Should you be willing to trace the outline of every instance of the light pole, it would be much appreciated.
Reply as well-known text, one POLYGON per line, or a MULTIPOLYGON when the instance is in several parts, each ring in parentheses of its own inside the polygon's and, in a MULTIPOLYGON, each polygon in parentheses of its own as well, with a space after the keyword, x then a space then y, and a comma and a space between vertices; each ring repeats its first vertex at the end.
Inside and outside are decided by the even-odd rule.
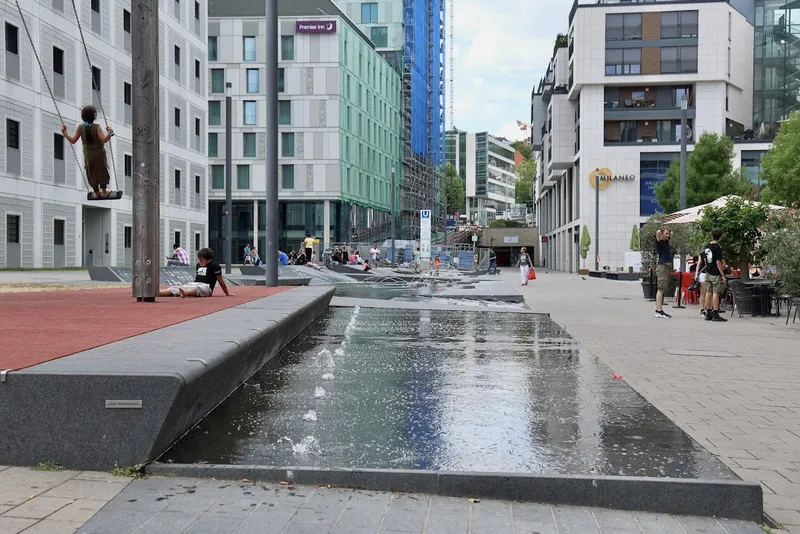
POLYGON ((278 287, 278 252, 279 222, 278 213, 279 209, 278 200, 278 45, 279 36, 277 0, 266 0, 266 45, 265 68, 266 106, 266 130, 265 135, 266 155, 266 206, 266 248, 265 253, 266 287, 278 287))
POLYGON ((392 165, 391 172, 391 261, 393 266, 397 264, 395 243, 396 237, 396 169, 394 165, 392 165))
MULTIPOLYGON (((688 96, 684 94, 681 101, 681 141, 680 164, 680 209, 684 211, 687 207, 687 179, 686 175, 687 159, 687 139, 688 121, 687 117, 688 111, 688 96)), ((684 251, 680 251, 680 264, 681 272, 685 272, 685 264, 686 260, 684 251)))
POLYGON ((224 259, 226 266, 225 270, 226 274, 231 274, 232 255, 232 149, 232 109, 231 82, 226 82, 226 179, 225 236, 224 240, 225 246, 224 255, 224 259))
POLYGON ((599 263, 599 213, 600 201, 599 203, 600 195, 600 170, 598 167, 595 171, 595 178, 594 182, 595 190, 595 271, 600 272, 599 263))

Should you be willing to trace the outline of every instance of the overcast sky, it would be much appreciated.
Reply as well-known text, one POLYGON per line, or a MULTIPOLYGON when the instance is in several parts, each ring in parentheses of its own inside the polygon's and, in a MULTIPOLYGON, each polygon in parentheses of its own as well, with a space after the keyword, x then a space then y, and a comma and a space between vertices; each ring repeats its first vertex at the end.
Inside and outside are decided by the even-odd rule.
MULTIPOLYGON (((552 55, 555 39, 558 33, 567 33, 569 11, 572 5, 572 0, 505 0, 499 1, 477 0, 454 0, 455 26, 455 127, 471 132, 485 131, 514 140, 528 136, 516 126, 516 120, 530 122, 530 95, 533 87, 543 75, 547 64, 552 55)), ((446 103, 448 130, 454 126, 449 123, 449 94, 446 103)))

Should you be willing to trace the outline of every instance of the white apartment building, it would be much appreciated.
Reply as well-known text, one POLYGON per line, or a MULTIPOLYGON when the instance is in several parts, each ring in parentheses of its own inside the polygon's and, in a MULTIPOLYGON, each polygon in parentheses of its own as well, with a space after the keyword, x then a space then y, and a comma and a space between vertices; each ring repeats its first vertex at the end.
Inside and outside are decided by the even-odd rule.
MULTIPOLYGON (((615 269, 625 267, 625 252, 629 251, 632 229, 659 210, 654 191, 655 185, 666 178, 667 168, 680 151, 681 99, 688 97, 688 150, 704 131, 739 137, 753 118, 753 26, 748 18, 725 0, 628 2, 596 0, 591 3, 576 2, 571 13, 567 46, 556 48, 546 74, 532 95, 533 146, 537 162, 536 213, 542 240, 542 262, 549 268, 573 272, 582 267, 579 244, 582 226, 588 226, 593 242, 585 267, 594 270, 595 210, 595 174, 613 178, 601 184, 599 207, 599 265, 615 269)), ((765 147, 737 145, 737 155, 744 158, 744 152, 765 147)))
MULTIPOLYGON (((19 4, 62 115, 71 132, 79 121, 81 107, 90 103, 98 107, 98 123, 104 126, 100 104, 116 134, 108 146, 112 188, 124 190, 122 200, 95 202, 86 199, 89 188, 82 178, 82 142, 74 145, 77 160, 60 131, 61 125, 14 0, 0 0, 0 122, 0 267, 130 266, 132 262, 132 140, 131 0, 76 0, 91 65, 87 62, 70 0, 23 0, 19 4), (93 87, 99 88, 99 99, 93 87)), ((206 0, 162 0, 160 13, 161 205, 160 241, 162 258, 177 240, 191 255, 207 244, 206 116, 206 0)))

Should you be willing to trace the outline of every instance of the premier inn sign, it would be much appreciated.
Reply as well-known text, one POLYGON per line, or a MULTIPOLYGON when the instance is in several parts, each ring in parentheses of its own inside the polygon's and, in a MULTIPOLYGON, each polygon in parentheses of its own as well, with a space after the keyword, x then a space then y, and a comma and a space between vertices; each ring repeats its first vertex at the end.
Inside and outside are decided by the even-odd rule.
POLYGON ((336 33, 337 27, 337 21, 296 21, 296 33, 300 34, 303 33, 319 34, 324 33, 336 33))
POLYGON ((600 189, 606 189, 610 186, 612 182, 619 181, 636 181, 636 176, 632 174, 614 174, 609 168, 599 168, 589 174, 589 181, 593 187, 597 187, 597 183, 599 178, 599 185, 600 189))

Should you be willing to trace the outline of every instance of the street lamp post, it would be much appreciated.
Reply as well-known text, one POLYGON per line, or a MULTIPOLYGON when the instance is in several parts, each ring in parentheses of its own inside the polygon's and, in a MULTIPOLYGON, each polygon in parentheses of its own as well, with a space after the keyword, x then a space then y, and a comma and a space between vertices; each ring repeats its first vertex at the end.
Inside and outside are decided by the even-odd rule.
POLYGON ((396 237, 396 169, 394 164, 391 169, 391 261, 393 266, 398 264, 395 257, 396 253, 395 243, 396 237))
POLYGON ((265 253, 266 287, 278 287, 278 250, 279 224, 278 213, 279 209, 278 200, 278 47, 279 36, 277 0, 266 0, 266 54, 265 59, 266 119, 265 146, 266 182, 265 201, 266 214, 266 248, 265 253))
POLYGON ((600 272, 599 263, 599 215, 600 201, 599 203, 600 195, 600 170, 598 167, 595 171, 595 179, 594 183, 595 189, 595 271, 600 272))
POLYGON ((226 274, 231 274, 231 265, 233 260, 232 247, 232 107, 231 82, 226 82, 226 176, 225 235, 224 241, 225 245, 224 255, 224 259, 226 266, 225 270, 226 274))

